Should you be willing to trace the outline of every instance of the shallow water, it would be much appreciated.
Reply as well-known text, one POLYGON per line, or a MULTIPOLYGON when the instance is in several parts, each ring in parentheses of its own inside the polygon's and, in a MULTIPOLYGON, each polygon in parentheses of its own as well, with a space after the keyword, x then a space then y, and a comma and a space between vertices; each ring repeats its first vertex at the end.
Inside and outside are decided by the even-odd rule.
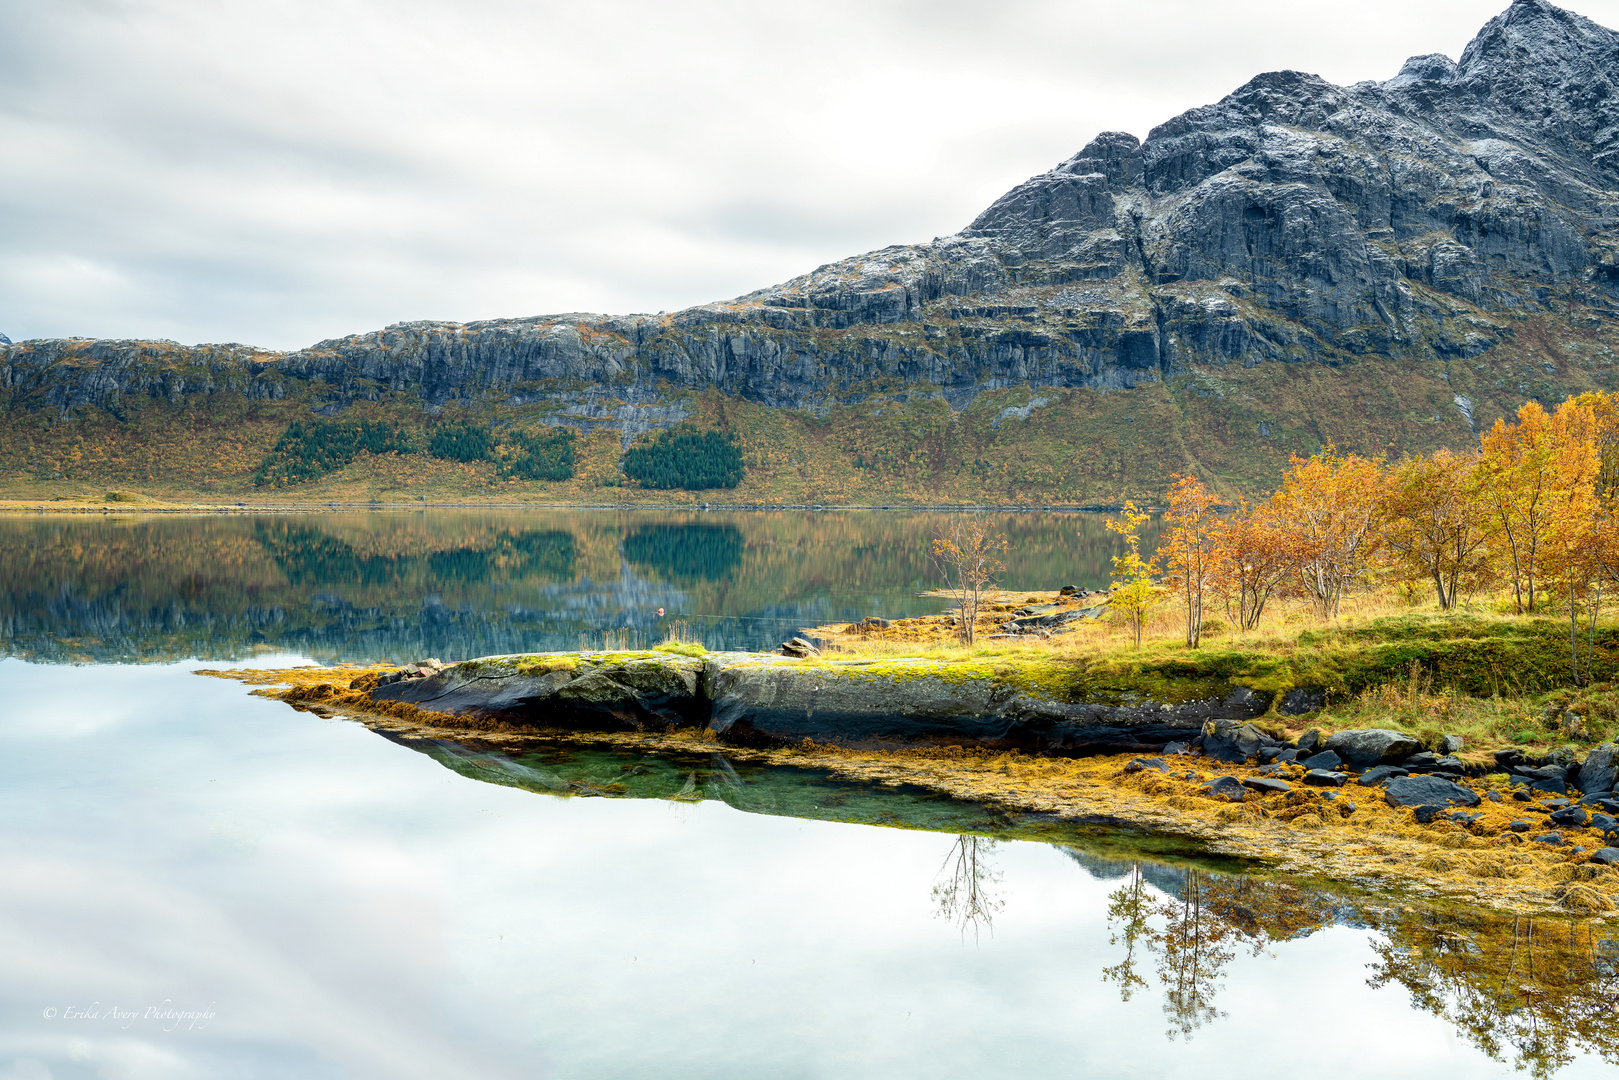
MULTIPOLYGON (((240 684, 192 675, 196 662, 62 665, 4 659, 0 674, 0 1077, 224 1077, 1292 1077, 1330 1069, 1343 1075, 1480 1077, 1505 1075, 1612 1076, 1618 1057, 1619 943, 1607 927, 1440 911, 1245 872, 1175 842, 1015 819, 919 792, 882 791, 725 758, 400 739, 249 696, 240 684)), ((223 570, 187 594, 192 611, 221 610, 223 570)), ((178 577, 129 579, 122 595, 156 597, 178 577)), ((244 648, 230 619, 215 615, 219 656, 244 648)), ((333 632, 322 648, 366 658, 367 640, 333 632)), ((49 626, 33 622, 26 650, 37 657, 49 626)), ((417 601, 407 586, 394 591, 400 611, 417 601)))

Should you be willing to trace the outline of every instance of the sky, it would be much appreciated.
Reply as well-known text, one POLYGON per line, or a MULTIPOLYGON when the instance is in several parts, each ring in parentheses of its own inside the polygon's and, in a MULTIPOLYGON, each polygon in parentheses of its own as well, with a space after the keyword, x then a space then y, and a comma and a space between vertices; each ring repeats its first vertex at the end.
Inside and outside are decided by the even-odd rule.
MULTIPOLYGON (((1147 131, 1180 112, 1218 99, 1261 71, 1298 68, 1342 84, 1393 77, 1407 56, 1440 51, 1453 57, 1506 0, 1132 0, 795 0, 534 0, 0 0, 0 331, 13 339, 77 336, 242 342, 281 350, 413 319, 469 320, 575 311, 652 313, 735 296, 863 251, 956 233, 1005 190, 1069 157, 1102 130, 1147 131)), ((1619 28, 1619 0, 1582 0, 1573 10, 1619 28)))

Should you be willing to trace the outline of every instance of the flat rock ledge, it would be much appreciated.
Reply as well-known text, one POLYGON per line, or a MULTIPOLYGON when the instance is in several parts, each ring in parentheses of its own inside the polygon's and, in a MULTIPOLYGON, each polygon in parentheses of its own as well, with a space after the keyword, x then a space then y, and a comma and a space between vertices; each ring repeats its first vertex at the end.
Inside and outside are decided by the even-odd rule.
POLYGON ((988 661, 794 659, 771 654, 714 652, 698 658, 662 652, 513 655, 466 661, 433 674, 373 685, 356 682, 373 700, 405 703, 429 712, 524 727, 587 731, 708 727, 722 743, 758 747, 784 746, 804 741, 861 749, 893 749, 953 745, 1083 754, 1147 751, 1199 735, 1209 720, 1244 721, 1265 714, 1271 698, 1244 687, 1202 680, 1165 694, 1166 701, 1114 688, 1081 690, 1079 681, 1050 668, 996 668, 988 661))

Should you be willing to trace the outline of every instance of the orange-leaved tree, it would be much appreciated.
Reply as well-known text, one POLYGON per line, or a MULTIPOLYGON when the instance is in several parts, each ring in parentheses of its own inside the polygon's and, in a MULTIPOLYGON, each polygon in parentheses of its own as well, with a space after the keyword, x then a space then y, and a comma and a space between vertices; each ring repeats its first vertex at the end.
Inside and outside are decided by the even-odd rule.
POLYGON ((1291 465, 1272 501, 1278 525, 1286 537, 1296 584, 1311 601, 1321 619, 1336 617, 1345 591, 1369 583, 1374 560, 1383 539, 1386 482, 1381 461, 1352 454, 1340 457, 1330 444, 1308 459, 1291 456, 1291 465))
POLYGON ((1145 617, 1158 604, 1161 590, 1152 580, 1158 571, 1155 562, 1142 558, 1139 549, 1139 530, 1151 515, 1138 510, 1132 502, 1126 501, 1120 519, 1107 518, 1104 527, 1126 539, 1127 551, 1113 557, 1113 583, 1108 602, 1109 609, 1123 614, 1131 627, 1135 644, 1139 649, 1145 617))
POLYGON ((1223 599, 1228 616, 1243 630, 1255 629, 1269 601, 1275 596, 1285 593, 1293 575, 1294 560, 1289 534, 1277 525, 1277 509, 1269 502, 1252 507, 1243 499, 1226 524, 1224 539, 1224 558, 1217 567, 1212 587, 1223 599))
POLYGON ((1169 503, 1164 515, 1166 531, 1160 542, 1158 553, 1174 587, 1186 606, 1186 644, 1194 649, 1200 644, 1206 594, 1210 592, 1220 567, 1227 557, 1224 545, 1226 528, 1220 513, 1220 500, 1193 476, 1176 475, 1169 494, 1169 503))
POLYGON ((1435 586, 1441 611, 1455 608, 1459 588, 1471 592, 1494 577, 1494 567, 1487 545, 1490 536, 1487 511, 1476 497, 1472 478, 1477 468, 1477 452, 1457 454, 1443 447, 1427 457, 1406 459, 1393 469, 1388 493, 1386 550, 1401 570, 1413 579, 1427 577, 1435 586))
POLYGON ((1588 512, 1594 498, 1599 465, 1593 411, 1570 398, 1549 415, 1537 401, 1529 401, 1519 410, 1517 424, 1508 424, 1500 419, 1482 438, 1482 452, 1473 477, 1479 499, 1487 508, 1502 561, 1511 568, 1516 610, 1521 613, 1534 611, 1537 591, 1543 587, 1543 563, 1556 536, 1588 512))

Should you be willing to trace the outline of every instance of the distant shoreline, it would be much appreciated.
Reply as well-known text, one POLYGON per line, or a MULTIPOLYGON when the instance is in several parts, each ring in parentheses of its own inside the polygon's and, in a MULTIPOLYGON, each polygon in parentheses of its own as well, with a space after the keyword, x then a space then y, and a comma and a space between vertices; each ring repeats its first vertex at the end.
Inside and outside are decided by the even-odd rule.
POLYGON ((676 510, 706 512, 770 512, 791 511, 816 512, 1049 513, 1109 513, 1121 510, 1117 505, 920 504, 842 505, 810 504, 718 503, 542 503, 525 502, 353 502, 229 504, 207 503, 170 503, 76 502, 44 500, 0 500, 0 514, 56 514, 75 515, 98 514, 239 514, 474 509, 527 510, 676 510))

